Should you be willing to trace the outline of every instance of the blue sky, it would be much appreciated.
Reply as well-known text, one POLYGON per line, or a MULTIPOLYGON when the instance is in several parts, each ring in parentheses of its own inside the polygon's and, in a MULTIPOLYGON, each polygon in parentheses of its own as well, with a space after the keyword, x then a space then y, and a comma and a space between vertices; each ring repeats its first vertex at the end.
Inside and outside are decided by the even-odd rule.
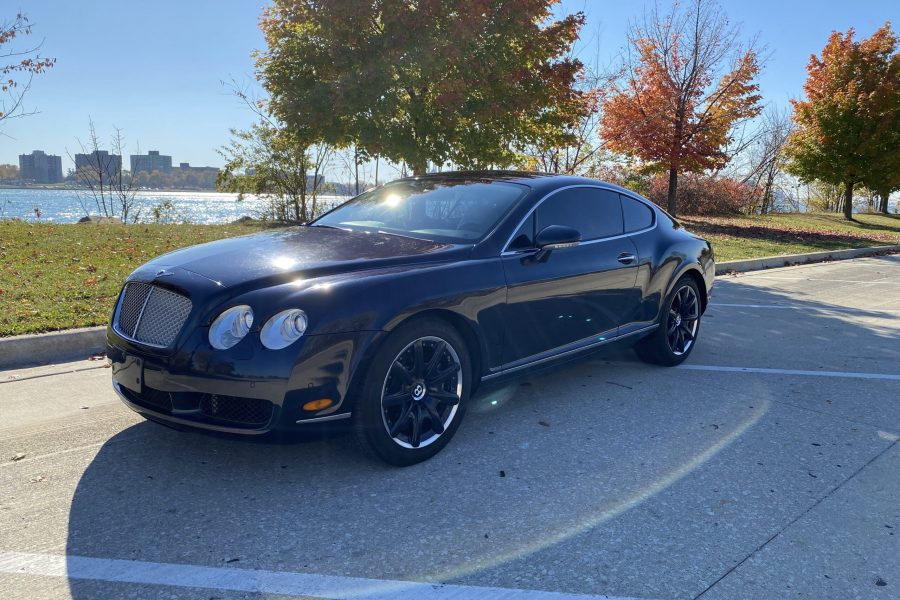
MULTIPOLYGON (((76 137, 85 137, 90 115, 105 139, 114 125, 123 128, 132 150, 138 142, 142 151, 156 149, 173 156, 174 162, 220 166, 223 161, 215 150, 229 140, 229 127, 246 127, 254 118, 219 82, 233 78, 246 82, 253 74, 252 50, 264 47, 257 23, 264 0, 156 0, 151 2, 40 0, 3 0, 0 21, 18 8, 26 12, 35 26, 34 39, 44 38, 44 54, 58 58, 57 66, 35 80, 26 105, 40 113, 4 124, 0 141, 0 163, 18 164, 17 154, 38 149, 63 156, 64 169, 70 165, 65 153, 77 151, 76 137)), ((809 54, 820 50, 831 31, 855 27, 860 35, 869 35, 889 18, 900 29, 900 0, 758 0, 752 1, 722 0, 723 5, 733 21, 740 22, 747 35, 757 34, 771 54, 760 81, 766 103, 782 105, 801 94, 809 54)), ((585 11, 588 20, 577 48, 584 62, 592 62, 599 53, 601 63, 609 63, 621 52, 628 23, 642 15, 644 2, 620 0, 563 0, 557 12, 585 11)))

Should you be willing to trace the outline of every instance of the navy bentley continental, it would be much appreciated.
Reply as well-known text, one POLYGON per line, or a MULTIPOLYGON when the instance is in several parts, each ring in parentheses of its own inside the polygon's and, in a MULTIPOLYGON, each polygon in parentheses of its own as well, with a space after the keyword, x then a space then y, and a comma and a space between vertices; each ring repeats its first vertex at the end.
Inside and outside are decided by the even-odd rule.
POLYGON ((286 228, 182 249, 156 258, 130 274, 118 298, 107 334, 114 388, 126 404, 146 418, 179 428, 194 428, 248 435, 309 428, 312 424, 347 419, 363 449, 389 463, 406 466, 432 457, 449 442, 461 423, 468 399, 479 385, 623 341, 633 345, 642 360, 670 366, 684 361, 694 348, 715 273, 712 247, 646 199, 618 186, 584 178, 513 172, 457 172, 402 179, 364 193, 305 226, 286 228))

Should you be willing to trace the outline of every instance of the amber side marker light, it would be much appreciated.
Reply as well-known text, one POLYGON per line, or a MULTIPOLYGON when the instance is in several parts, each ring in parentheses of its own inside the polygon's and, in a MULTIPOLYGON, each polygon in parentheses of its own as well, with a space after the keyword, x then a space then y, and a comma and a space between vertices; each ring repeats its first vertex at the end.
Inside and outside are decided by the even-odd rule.
POLYGON ((321 410, 330 406, 333 404, 333 400, 329 399, 319 399, 317 400, 309 401, 302 406, 303 410, 308 411, 316 411, 321 410))

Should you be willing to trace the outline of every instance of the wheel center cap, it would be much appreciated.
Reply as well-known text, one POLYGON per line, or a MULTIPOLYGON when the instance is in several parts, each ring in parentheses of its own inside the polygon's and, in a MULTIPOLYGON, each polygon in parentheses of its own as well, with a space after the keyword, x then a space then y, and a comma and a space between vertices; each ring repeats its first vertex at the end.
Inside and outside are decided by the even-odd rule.
POLYGON ((680 314, 676 314, 675 317, 675 324, 676 326, 680 326, 682 321, 682 318, 680 314))
POLYGON ((426 388, 422 383, 418 383, 414 385, 412 391, 412 395, 414 400, 420 400, 425 396, 426 388))

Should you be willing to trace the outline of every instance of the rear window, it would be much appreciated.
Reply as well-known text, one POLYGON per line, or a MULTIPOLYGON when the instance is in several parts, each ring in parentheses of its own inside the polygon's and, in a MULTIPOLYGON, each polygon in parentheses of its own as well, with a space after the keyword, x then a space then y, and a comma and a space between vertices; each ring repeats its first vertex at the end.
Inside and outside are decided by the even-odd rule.
POLYGON ((623 215, 625 232, 632 232, 646 229, 652 226, 654 217, 652 209, 643 203, 624 195, 620 195, 623 215))

